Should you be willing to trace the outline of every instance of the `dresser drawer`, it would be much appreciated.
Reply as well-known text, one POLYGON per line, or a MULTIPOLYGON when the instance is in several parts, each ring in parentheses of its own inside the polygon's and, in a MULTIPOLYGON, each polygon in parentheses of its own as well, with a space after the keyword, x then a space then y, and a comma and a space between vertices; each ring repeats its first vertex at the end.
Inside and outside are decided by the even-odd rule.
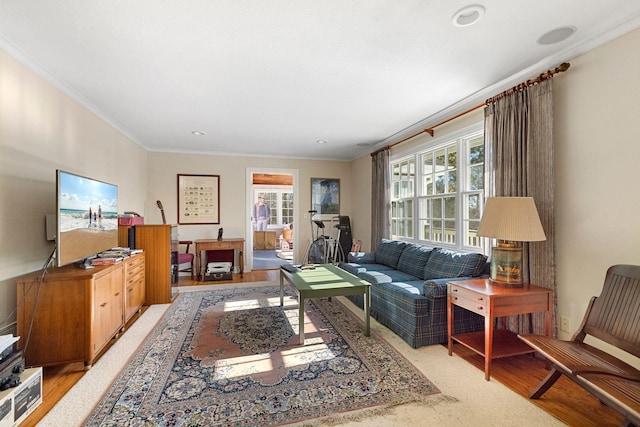
POLYGON ((484 295, 453 285, 449 285, 449 294, 454 304, 481 315, 487 315, 489 312, 489 299, 484 295))

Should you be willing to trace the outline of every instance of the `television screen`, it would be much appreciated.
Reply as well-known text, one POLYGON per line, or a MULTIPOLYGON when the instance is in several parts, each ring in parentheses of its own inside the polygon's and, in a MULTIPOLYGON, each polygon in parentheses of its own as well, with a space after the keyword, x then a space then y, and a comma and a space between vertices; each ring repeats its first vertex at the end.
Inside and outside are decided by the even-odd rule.
POLYGON ((86 259, 100 252, 118 246, 118 189, 116 185, 110 184, 64 171, 57 170, 57 218, 56 265, 61 266, 86 259))

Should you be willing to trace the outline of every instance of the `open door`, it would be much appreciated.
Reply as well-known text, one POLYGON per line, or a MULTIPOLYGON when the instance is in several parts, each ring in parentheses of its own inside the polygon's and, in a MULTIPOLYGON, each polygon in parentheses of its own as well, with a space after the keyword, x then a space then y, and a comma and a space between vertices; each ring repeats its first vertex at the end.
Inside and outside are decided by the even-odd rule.
POLYGON ((255 169, 247 168, 247 224, 245 256, 245 272, 254 269, 274 269, 285 263, 293 263, 293 254, 295 246, 295 228, 298 216, 298 209, 296 201, 298 197, 298 170, 255 169))

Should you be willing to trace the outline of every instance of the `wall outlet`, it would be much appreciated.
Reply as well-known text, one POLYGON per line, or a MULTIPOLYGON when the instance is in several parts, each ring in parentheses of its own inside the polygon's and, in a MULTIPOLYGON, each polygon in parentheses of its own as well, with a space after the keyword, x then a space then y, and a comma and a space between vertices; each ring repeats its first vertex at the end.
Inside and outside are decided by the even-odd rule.
POLYGON ((570 322, 568 317, 566 316, 560 316, 560 331, 567 333, 570 333, 570 322))

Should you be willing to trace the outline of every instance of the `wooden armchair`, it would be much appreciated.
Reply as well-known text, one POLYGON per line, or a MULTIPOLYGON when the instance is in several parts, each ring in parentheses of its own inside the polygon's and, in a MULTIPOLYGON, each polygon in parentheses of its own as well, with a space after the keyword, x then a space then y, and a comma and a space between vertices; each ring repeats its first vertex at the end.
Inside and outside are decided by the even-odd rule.
POLYGON ((542 396, 563 374, 590 392, 601 401, 625 416, 624 426, 635 425, 640 427, 640 370, 610 354, 584 342, 588 335, 595 337, 636 357, 640 358, 640 266, 624 265, 615 265, 608 269, 602 291, 599 297, 592 297, 581 325, 570 341, 564 341, 550 337, 538 335, 522 335, 518 337, 535 349, 553 364, 552 372, 528 395, 532 400, 542 396))

